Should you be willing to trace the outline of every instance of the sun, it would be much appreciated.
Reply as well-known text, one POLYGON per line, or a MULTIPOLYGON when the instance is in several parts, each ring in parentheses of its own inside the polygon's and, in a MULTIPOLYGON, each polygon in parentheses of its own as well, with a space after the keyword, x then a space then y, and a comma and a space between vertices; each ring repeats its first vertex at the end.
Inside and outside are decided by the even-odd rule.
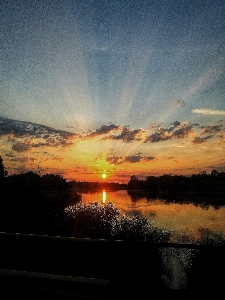
POLYGON ((104 173, 101 175, 103 179, 104 179, 108 176, 104 173))

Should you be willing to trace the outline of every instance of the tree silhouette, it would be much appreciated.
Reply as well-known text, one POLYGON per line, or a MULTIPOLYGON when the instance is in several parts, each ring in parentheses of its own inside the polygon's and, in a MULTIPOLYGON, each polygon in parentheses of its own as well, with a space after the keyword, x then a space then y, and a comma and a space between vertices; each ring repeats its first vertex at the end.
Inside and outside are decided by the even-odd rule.
POLYGON ((7 176, 8 173, 5 167, 4 166, 2 157, 0 155, 0 180, 1 180, 6 176, 7 176))

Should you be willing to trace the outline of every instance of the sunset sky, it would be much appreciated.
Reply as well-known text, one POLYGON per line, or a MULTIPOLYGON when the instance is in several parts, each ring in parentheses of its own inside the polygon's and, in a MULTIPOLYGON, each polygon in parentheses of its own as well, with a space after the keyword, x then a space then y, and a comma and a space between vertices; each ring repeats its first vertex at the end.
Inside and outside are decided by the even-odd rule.
POLYGON ((52 173, 61 175, 68 180, 122 182, 127 183, 133 174, 142 180, 150 175, 159 176, 164 174, 190 175, 205 171, 209 173, 214 169, 220 172, 225 170, 225 0, 219 0, 141 0, 137 1, 87 0, 83 1, 61 0, 1 1, 0 17, 1 21, 0 124, 0 155, 9 174, 31 171, 41 174, 52 173), (100 176, 104 173, 108 176, 104 179, 100 176))

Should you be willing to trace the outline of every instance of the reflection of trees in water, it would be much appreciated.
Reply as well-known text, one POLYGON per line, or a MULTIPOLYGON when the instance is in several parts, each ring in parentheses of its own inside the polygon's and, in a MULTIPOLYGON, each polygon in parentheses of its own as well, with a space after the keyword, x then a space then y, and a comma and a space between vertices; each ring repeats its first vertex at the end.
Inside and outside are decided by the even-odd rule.
POLYGON ((134 191, 130 190, 126 191, 131 198, 132 202, 137 202, 141 200, 153 201, 157 201, 159 200, 163 202, 165 204, 177 203, 182 205, 183 204, 193 204, 194 206, 198 206, 205 210, 208 210, 210 206, 212 206, 217 210, 224 206, 225 204, 223 195, 217 194, 208 194, 194 193, 196 194, 190 193, 184 193, 162 192, 158 192, 140 191, 136 190, 134 191))
POLYGON ((173 176, 168 174, 159 177, 151 176, 146 177, 146 180, 139 180, 135 175, 131 177, 130 181, 128 183, 128 192, 131 197, 132 201, 137 201, 144 197, 148 200, 153 200, 156 198, 165 200, 165 203, 172 203, 187 204, 191 203, 195 205, 200 205, 205 209, 211 205, 216 209, 225 205, 225 172, 218 172, 214 169, 209 175, 204 171, 196 175, 188 176, 177 175, 173 176))

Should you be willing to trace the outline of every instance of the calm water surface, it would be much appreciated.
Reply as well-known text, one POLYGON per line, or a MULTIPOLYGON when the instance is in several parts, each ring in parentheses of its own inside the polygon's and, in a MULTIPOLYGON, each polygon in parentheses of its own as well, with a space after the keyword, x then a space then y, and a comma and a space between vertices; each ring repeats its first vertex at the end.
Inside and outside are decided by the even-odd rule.
POLYGON ((184 204, 172 203, 168 204, 162 199, 157 198, 153 199, 148 199, 145 197, 141 198, 136 201, 132 201, 131 197, 126 190, 111 191, 103 190, 104 191, 84 192, 80 193, 82 196, 82 201, 86 204, 97 201, 100 204, 106 204, 111 202, 118 208, 128 214, 140 213, 148 218, 148 219, 155 227, 164 228, 168 230, 172 229, 178 232, 198 237, 200 233, 207 233, 209 232, 225 234, 225 207, 216 209, 212 206, 207 207, 207 209, 193 204, 184 204))

